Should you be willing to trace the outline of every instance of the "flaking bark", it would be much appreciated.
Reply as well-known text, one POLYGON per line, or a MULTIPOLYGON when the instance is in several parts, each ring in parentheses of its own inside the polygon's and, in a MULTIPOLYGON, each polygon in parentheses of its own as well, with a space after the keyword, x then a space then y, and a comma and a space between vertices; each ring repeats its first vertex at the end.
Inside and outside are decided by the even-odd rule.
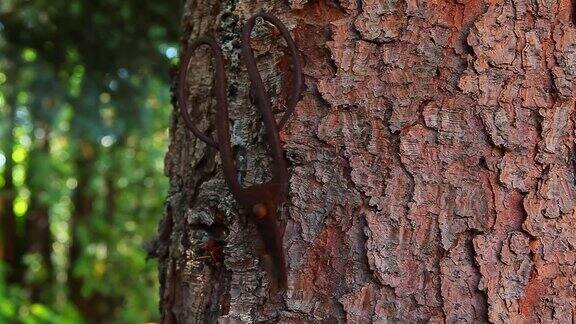
MULTIPOLYGON (((288 270, 288 289, 285 294, 269 296, 268 281, 258 256, 263 247, 254 225, 236 205, 222 178, 218 154, 189 134, 175 106, 171 128, 171 144, 165 162, 171 185, 156 251, 160 258, 162 311, 164 323, 281 321, 342 322, 543 322, 572 323, 576 315, 576 229, 574 160, 575 126, 576 31, 571 1, 486 0, 460 1, 388 0, 294 0, 290 1, 188 0, 184 11, 182 47, 206 32, 217 36, 227 58, 232 139, 243 184, 261 182, 270 174, 257 111, 250 102, 247 78, 239 54, 239 36, 243 21, 262 8, 280 17, 291 29, 305 63, 306 89, 296 112, 281 134, 290 168, 290 197, 280 216, 285 223, 284 245, 288 270)), ((290 66, 283 42, 265 25, 255 28, 253 43, 262 75, 277 107, 287 100, 290 66)), ((200 50, 188 82, 201 114, 195 115, 200 129, 213 133, 213 97, 210 92, 212 73, 207 55, 200 50)))

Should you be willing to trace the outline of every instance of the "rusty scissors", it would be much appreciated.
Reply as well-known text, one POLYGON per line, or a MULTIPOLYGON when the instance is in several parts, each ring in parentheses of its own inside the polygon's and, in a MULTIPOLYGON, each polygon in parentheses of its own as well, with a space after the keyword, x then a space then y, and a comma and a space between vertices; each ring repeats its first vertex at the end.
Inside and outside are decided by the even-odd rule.
POLYGON ((228 103, 226 93, 225 61, 220 47, 212 36, 203 36, 192 43, 182 57, 180 68, 178 88, 178 105, 184 121, 186 125, 196 137, 220 152, 224 177, 235 199, 246 211, 252 215, 266 248, 266 256, 271 263, 266 270, 276 278, 279 287, 286 288, 286 277, 285 260, 282 245, 282 233, 278 227, 277 218, 278 206, 285 201, 288 191, 288 173, 279 134, 293 112, 301 94, 303 82, 302 66, 295 43, 285 25, 275 16, 262 12, 253 16, 247 21, 242 30, 241 45, 242 58, 246 66, 251 87, 251 93, 254 103, 262 115, 269 152, 272 158, 272 178, 269 182, 243 187, 239 182, 230 139, 228 103), (250 44, 252 31, 258 18, 260 18, 276 27, 286 42, 292 58, 292 91, 285 111, 279 122, 276 122, 272 109, 272 102, 266 90, 257 66, 254 54, 250 44), (202 45, 208 45, 214 60, 215 80, 214 88, 216 99, 216 119, 215 124, 217 141, 198 130, 192 119, 188 103, 188 90, 186 82, 189 67, 194 51, 202 45))

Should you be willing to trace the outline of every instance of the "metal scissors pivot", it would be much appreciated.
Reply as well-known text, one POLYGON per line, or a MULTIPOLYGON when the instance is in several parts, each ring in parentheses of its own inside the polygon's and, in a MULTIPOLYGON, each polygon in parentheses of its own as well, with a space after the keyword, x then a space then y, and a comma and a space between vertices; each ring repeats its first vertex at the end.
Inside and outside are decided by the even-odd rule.
POLYGON ((260 13, 251 17, 244 26, 242 33, 242 57, 247 69, 253 97, 256 105, 262 116, 266 132, 266 139, 273 162, 272 167, 272 179, 268 182, 247 187, 243 187, 237 180, 237 170, 235 165, 233 151, 230 140, 228 102, 226 96, 226 82, 224 57, 220 47, 214 38, 209 36, 203 36, 192 43, 184 54, 181 62, 178 87, 178 105, 186 126, 201 140, 220 152, 225 180, 237 202, 253 216, 265 244, 268 255, 272 258, 274 270, 279 286, 285 288, 286 284, 286 276, 284 256, 282 245, 282 235, 278 227, 276 214, 278 205, 285 201, 288 189, 288 174, 278 131, 282 129, 293 112, 301 94, 303 81, 302 66, 295 43, 285 25, 276 17, 266 13, 260 13), (293 86, 287 107, 278 124, 272 111, 272 104, 258 70, 254 54, 250 45, 251 33, 258 17, 270 23, 278 29, 286 42, 292 58, 293 70, 293 86), (208 45, 214 59, 215 78, 216 112, 216 129, 217 141, 198 130, 195 126, 189 111, 188 99, 188 91, 186 83, 188 70, 192 56, 195 50, 202 45, 208 45))

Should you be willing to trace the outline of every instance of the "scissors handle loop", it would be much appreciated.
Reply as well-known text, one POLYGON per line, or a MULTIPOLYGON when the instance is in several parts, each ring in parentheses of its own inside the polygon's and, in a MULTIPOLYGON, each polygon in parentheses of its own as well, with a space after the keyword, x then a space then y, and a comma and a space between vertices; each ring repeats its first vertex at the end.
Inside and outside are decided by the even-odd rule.
POLYGON ((194 53, 200 46, 204 45, 208 46, 215 61, 214 65, 215 75, 215 86, 217 105, 217 115, 221 115, 223 109, 228 116, 228 112, 225 91, 225 85, 226 79, 224 69, 224 58, 221 50, 215 39, 209 36, 203 36, 192 43, 182 57, 179 76, 178 89, 178 105, 185 123, 195 136, 213 148, 219 149, 219 144, 209 136, 199 130, 195 125, 189 112, 190 108, 187 100, 188 96, 187 77, 190 64, 194 53))
POLYGON ((292 60, 293 68, 292 67, 293 81, 292 92, 288 104, 284 113, 277 125, 277 129, 280 130, 284 127, 289 118, 293 113, 298 102, 303 88, 303 80, 302 65, 298 55, 298 51, 296 45, 287 28, 280 19, 267 13, 263 12, 254 15, 248 20, 244 26, 242 34, 242 52, 247 68, 249 76, 253 89, 256 93, 256 99, 261 98, 267 103, 256 103, 261 104, 270 103, 270 99, 265 89, 259 72, 258 71, 253 51, 250 45, 251 33, 255 25, 256 19, 261 18, 270 23, 278 29, 288 46, 292 60))
POLYGON ((302 66, 295 43, 285 25, 275 16, 262 12, 251 17, 246 23, 242 32, 242 57, 247 69, 251 88, 256 100, 256 105, 261 113, 266 131, 267 141, 273 162, 272 171, 273 175, 270 182, 246 188, 242 187, 238 181, 229 128, 229 110, 226 95, 226 82, 224 58, 220 47, 213 37, 204 36, 193 42, 185 52, 181 62, 178 89, 178 102, 185 124, 199 139, 220 152, 224 176, 232 192, 241 203, 249 207, 257 201, 262 199, 264 194, 276 202, 283 200, 287 190, 287 170, 278 130, 285 126, 288 119, 293 113, 302 91, 303 79, 302 66), (293 87, 286 110, 277 124, 272 111, 272 104, 259 72, 253 51, 250 45, 251 35, 257 18, 262 18, 277 28, 286 42, 292 58, 293 68, 293 87), (186 81, 189 67, 194 53, 201 45, 208 45, 214 59, 216 104, 217 108, 215 121, 217 141, 199 130, 194 124, 188 103, 188 89, 186 81))

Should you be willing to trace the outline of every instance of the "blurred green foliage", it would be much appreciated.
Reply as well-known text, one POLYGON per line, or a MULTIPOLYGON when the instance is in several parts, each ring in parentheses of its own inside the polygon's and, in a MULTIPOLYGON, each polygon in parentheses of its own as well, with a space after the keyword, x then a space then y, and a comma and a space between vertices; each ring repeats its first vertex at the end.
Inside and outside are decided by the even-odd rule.
POLYGON ((167 128, 170 112, 169 69, 176 59, 182 1, 103 0, 0 0, 0 323, 141 323, 158 320, 158 283, 156 261, 147 259, 145 244, 153 237, 162 214, 167 181, 163 175, 163 159, 168 140, 167 128))

